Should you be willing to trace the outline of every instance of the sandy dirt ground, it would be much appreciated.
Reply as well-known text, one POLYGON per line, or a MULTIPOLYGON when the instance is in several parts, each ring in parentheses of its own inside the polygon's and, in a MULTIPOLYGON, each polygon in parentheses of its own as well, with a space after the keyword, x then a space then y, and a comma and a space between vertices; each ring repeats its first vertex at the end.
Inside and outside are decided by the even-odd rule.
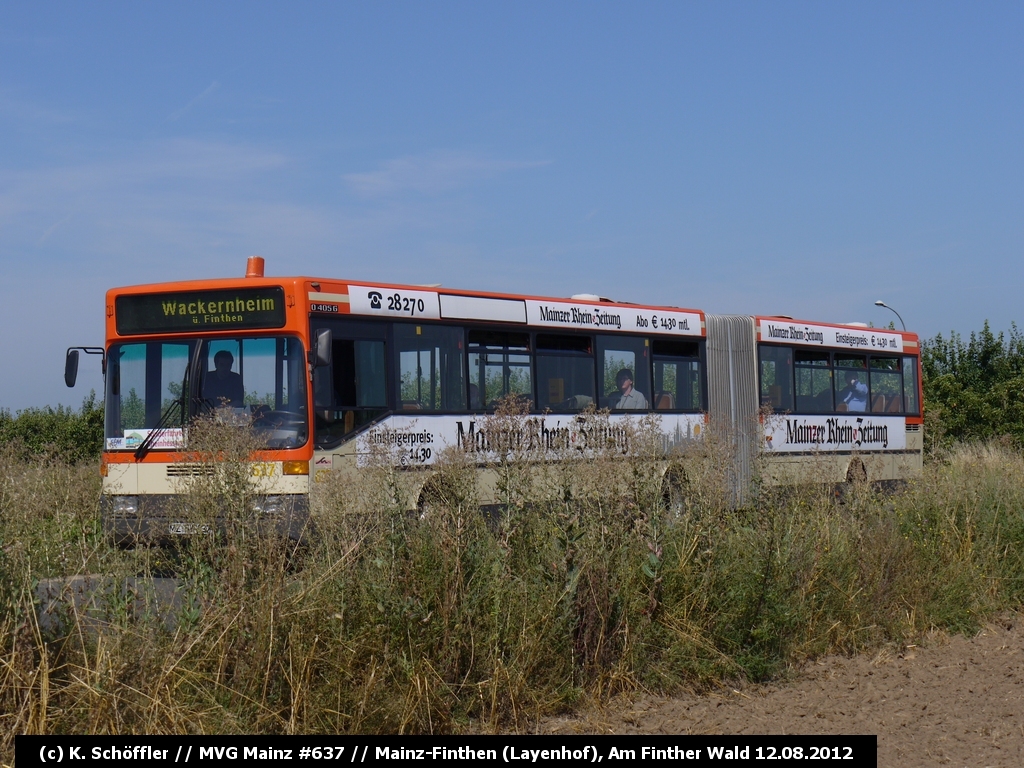
POLYGON ((722 689, 709 695, 684 695, 672 698, 643 697, 571 718, 547 720, 540 731, 550 733, 677 734, 814 734, 861 733, 878 735, 878 766, 909 768, 921 766, 1024 767, 1024 616, 1012 615, 999 618, 973 638, 932 636, 917 646, 885 650, 873 656, 823 658, 802 668, 788 683, 722 689))

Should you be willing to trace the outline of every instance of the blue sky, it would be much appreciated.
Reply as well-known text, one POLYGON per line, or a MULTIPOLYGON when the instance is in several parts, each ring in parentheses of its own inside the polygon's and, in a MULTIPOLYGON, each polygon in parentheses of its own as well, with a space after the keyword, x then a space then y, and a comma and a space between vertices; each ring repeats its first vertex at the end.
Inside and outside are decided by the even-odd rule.
POLYGON ((79 402, 100 380, 95 359, 84 359, 77 389, 63 387, 63 352, 68 345, 103 343, 103 291, 112 286, 243 274, 247 255, 264 255, 268 274, 306 274, 551 295, 592 292, 627 301, 697 307, 710 312, 779 313, 811 320, 887 324, 895 315, 872 304, 883 298, 921 335, 978 330, 987 318, 998 331, 1019 320, 1024 238, 1024 7, 1018 4, 716 3, 310 3, 42 4, 0 3, 0 343, 0 409, 79 402))

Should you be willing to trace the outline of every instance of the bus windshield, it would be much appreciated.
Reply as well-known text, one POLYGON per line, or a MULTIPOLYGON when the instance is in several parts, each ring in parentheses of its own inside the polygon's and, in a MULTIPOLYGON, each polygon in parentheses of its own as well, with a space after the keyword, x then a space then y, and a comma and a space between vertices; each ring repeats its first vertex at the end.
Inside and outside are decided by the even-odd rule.
POLYGON ((306 401, 306 361, 299 339, 287 337, 221 337, 216 339, 133 342, 112 345, 109 352, 105 399, 105 449, 110 450, 134 450, 159 426, 161 432, 149 441, 152 450, 172 450, 184 447, 188 420, 208 413, 231 424, 251 425, 267 449, 283 449, 303 446, 309 434, 306 401))

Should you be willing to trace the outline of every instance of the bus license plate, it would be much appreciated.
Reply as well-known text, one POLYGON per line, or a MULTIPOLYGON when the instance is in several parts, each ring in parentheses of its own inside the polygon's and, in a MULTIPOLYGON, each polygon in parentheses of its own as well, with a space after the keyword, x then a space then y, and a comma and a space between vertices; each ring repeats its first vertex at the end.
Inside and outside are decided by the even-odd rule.
POLYGON ((182 535, 205 534, 210 533, 210 526, 206 524, 175 522, 168 523, 168 533, 174 535, 182 535))

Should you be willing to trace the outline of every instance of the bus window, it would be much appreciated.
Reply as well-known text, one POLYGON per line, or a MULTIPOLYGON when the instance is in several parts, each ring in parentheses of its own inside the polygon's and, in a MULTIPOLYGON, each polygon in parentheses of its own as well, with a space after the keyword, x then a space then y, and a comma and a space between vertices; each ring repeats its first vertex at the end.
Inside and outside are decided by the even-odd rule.
POLYGON ((903 413, 902 382, 901 366, 899 358, 892 358, 872 357, 870 363, 870 377, 871 409, 872 413, 903 413))
POLYGON ((175 343, 148 342, 112 345, 109 355, 106 397, 105 444, 108 450, 133 450, 163 418, 161 437, 153 447, 162 449, 178 447, 183 437, 181 429, 189 419, 209 412, 223 423, 252 427, 263 448, 291 448, 304 444, 308 434, 306 407, 306 358, 298 338, 266 337, 261 338, 221 338, 202 343, 197 351, 196 341, 175 343), (194 371, 190 370, 193 359, 198 363, 194 371))
POLYGON ((289 448, 304 444, 309 433, 306 404, 306 358, 298 338, 278 337, 254 338, 218 338, 205 343, 200 351, 199 392, 199 409, 203 411, 214 413, 218 419, 239 425, 251 425, 266 448, 289 448))
POLYGON ((920 414, 920 408, 918 402, 918 379, 917 375, 918 369, 918 362, 917 358, 911 357, 904 357, 902 362, 903 364, 903 382, 906 413, 916 415, 920 414))
POLYGON ((386 325, 374 323, 317 319, 316 324, 311 330, 311 337, 316 338, 321 330, 332 330, 331 366, 316 366, 313 371, 314 398, 316 421, 316 444, 326 447, 336 445, 349 434, 372 423, 388 412, 388 401, 386 363, 386 325))
POLYGON ((601 407, 619 410, 647 410, 650 406, 648 397, 651 393, 650 382, 650 342, 647 338, 603 336, 597 336, 598 357, 600 361, 602 390, 599 394, 601 407))
POLYGON ((267 337, 263 338, 233 338, 210 340, 201 356, 205 362, 201 374, 201 399, 206 407, 260 407, 267 410, 298 412, 305 404, 305 387, 297 381, 304 365, 301 348, 297 339, 267 337))
POLYGON ((653 400, 651 404, 655 410, 666 410, 701 411, 703 406, 701 366, 699 358, 699 348, 696 342, 654 339, 652 343, 654 377, 653 382, 653 400))
POLYGON ((833 412, 832 389, 832 374, 828 352, 794 351, 795 375, 795 411, 802 413, 829 413, 833 412))
POLYGON ((579 411, 595 403, 595 369, 590 337, 583 336, 568 336, 537 334, 536 362, 539 408, 558 412, 579 411))
MULTIPOLYGON (((173 343, 148 342, 115 345, 110 349, 107 378, 105 436, 108 442, 121 440, 137 430, 146 430, 156 427, 163 413, 175 403, 181 401, 192 349, 195 342, 173 343)), ((181 427, 188 413, 181 412, 180 406, 170 426, 181 427)))
POLYGON ((469 387, 469 406, 470 410, 493 409, 500 399, 512 395, 529 403, 533 401, 529 334, 483 331, 469 331, 468 342, 470 378, 469 387))
POLYGON ((794 410, 793 399, 793 369, 792 365, 793 351, 788 347, 761 345, 759 349, 760 367, 760 394, 762 406, 770 405, 775 412, 789 412, 794 410))
POLYGON ((396 324, 394 328, 397 364, 396 368, 398 400, 398 409, 406 411, 466 411, 467 391, 464 373, 463 348, 463 328, 406 324, 396 324))
POLYGON ((211 407, 242 407, 245 403, 245 389, 240 372, 242 361, 240 350, 240 341, 236 339, 219 339, 209 343, 206 352, 207 362, 203 369, 201 395, 203 402, 211 407))
POLYGON ((385 365, 385 344, 384 340, 350 339, 334 337, 332 348, 332 363, 330 370, 319 368, 314 371, 314 381, 317 443, 323 445, 335 443, 347 434, 372 422, 387 411, 387 399, 385 365))
POLYGON ((840 355, 836 354, 834 369, 835 402, 837 412, 866 412, 869 408, 869 396, 866 357, 860 356, 840 355))
POLYGON ((344 408, 358 408, 385 409, 387 404, 385 369, 385 346, 383 341, 363 340, 340 340, 336 343, 335 360, 335 388, 338 404, 344 408))

